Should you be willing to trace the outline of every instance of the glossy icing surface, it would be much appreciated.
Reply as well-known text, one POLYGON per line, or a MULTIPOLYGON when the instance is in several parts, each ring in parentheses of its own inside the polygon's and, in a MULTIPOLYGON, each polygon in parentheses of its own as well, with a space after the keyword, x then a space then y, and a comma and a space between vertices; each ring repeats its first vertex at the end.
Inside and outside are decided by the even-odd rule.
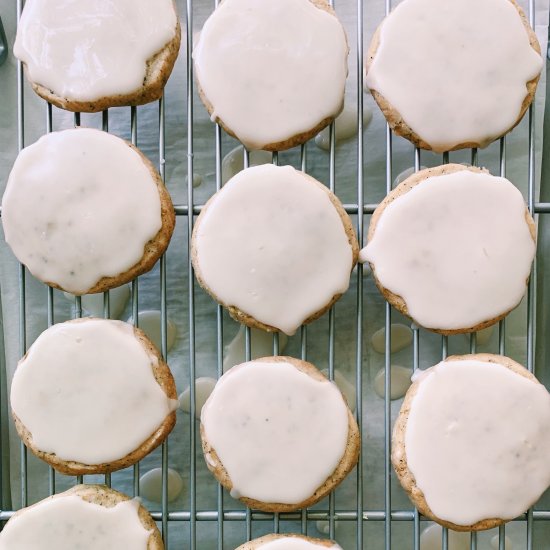
POLYGON ((407 0, 398 5, 382 24, 379 45, 365 80, 369 88, 380 93, 403 118, 407 125, 436 151, 445 151, 457 145, 472 142, 485 146, 511 128, 518 118, 527 92, 526 83, 541 73, 542 57, 530 46, 528 34, 514 5, 507 0, 407 0))
POLYGON ((382 286, 404 299, 411 317, 423 327, 451 330, 471 327, 494 318, 515 307, 524 295, 535 251, 535 245, 525 218, 526 207, 520 192, 506 179, 464 170, 447 175, 429 177, 387 205, 382 212, 370 241, 361 254, 374 266, 375 274, 382 286))
POLYGON ((405 434, 405 447, 408 466, 433 513, 440 518, 461 525, 471 525, 481 520, 491 518, 511 519, 526 511, 550 484, 550 466, 547 458, 550 452, 550 395, 543 386, 500 365, 478 360, 442 361, 420 375, 417 392, 412 401, 405 434))
POLYGON ((59 2, 55 0, 27 0, 22 14, 14 47, 14 54, 26 64, 28 75, 31 80, 51 90, 58 96, 78 101, 92 101, 106 97, 131 93, 141 88, 146 74, 147 61, 175 37, 177 19, 172 0, 78 0, 59 2))
POLYGON ((7 550, 76 550, 119 550, 124 547, 134 550, 147 550, 150 533, 142 525, 137 512, 139 504, 136 500, 123 501, 110 508, 87 502, 74 494, 44 500, 10 520, 0 534, 0 550, 7 550))
POLYGON ((224 0, 205 23, 193 53, 197 78, 204 94, 214 110, 212 118, 218 118, 237 135, 238 139, 249 149, 260 149, 269 144, 280 142, 312 129, 324 119, 337 115, 342 107, 347 69, 348 46, 344 30, 336 17, 317 7, 308 0, 224 0))
POLYGON ((228 473, 233 485, 232 496, 242 496, 270 503, 297 504, 313 495, 335 469, 344 455, 348 433, 348 410, 338 389, 328 380, 316 380, 286 362, 273 363, 252 361, 234 367, 222 376, 202 410, 201 420, 206 437, 228 473))
POLYGON ((84 322, 56 324, 41 334, 31 347, 27 355, 19 364, 14 375, 11 390, 11 405, 14 412, 31 434, 36 447, 45 452, 55 453, 59 458, 89 464, 100 464, 122 458, 136 449, 155 432, 169 413, 177 407, 177 401, 169 399, 156 381, 152 369, 157 359, 146 351, 135 337, 131 326, 121 322, 92 319, 84 322))
POLYGON ((264 165, 247 169, 237 174, 219 191, 201 214, 193 236, 195 257, 194 261, 203 281, 223 304, 232 305, 265 324, 275 327, 288 334, 293 334, 303 321, 324 307, 334 296, 347 290, 353 262, 353 253, 340 215, 324 190, 320 188, 306 175, 287 166, 264 165))
POLYGON ((296 537, 281 537, 267 542, 259 547, 263 550, 337 550, 341 550, 340 546, 335 544, 329 546, 323 545, 296 537))
POLYGON ((2 221, 7 242, 16 256, 39 279, 56 284, 74 294, 81 294, 90 289, 104 276, 116 276, 128 270, 141 260, 146 243, 156 236, 162 225, 160 197, 156 183, 140 155, 124 141, 108 133, 90 129, 73 129, 47 134, 20 152, 10 174, 2 202, 2 221))

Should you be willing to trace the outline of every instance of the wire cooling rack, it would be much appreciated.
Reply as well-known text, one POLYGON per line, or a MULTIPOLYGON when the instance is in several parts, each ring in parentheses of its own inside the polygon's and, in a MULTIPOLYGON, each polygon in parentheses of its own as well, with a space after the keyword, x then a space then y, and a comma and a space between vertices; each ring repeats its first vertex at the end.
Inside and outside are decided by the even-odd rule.
MULTIPOLYGON (((363 438, 363 452, 343 491, 338 490, 314 508, 293 513, 273 514, 248 510, 230 498, 212 477, 202 475, 198 426, 193 415, 179 417, 175 430, 152 460, 162 468, 162 499, 160 505, 148 504, 169 549, 232 549, 248 539, 269 532, 297 531, 320 537, 321 528, 329 538, 336 538, 345 549, 421 550, 420 535, 426 521, 414 510, 394 480, 390 459, 391 429, 399 404, 390 400, 392 354, 391 350, 391 322, 399 317, 376 294, 385 330, 384 379, 385 397, 374 410, 372 403, 372 377, 365 365, 369 355, 367 337, 373 329, 365 320, 375 293, 362 265, 354 270, 348 295, 313 326, 300 328, 291 354, 326 365, 331 379, 342 364, 339 340, 343 334, 347 349, 345 357, 356 388, 356 415, 363 438), (187 486, 185 494, 175 505, 168 504, 168 465, 179 466, 187 486), (323 330, 321 356, 315 345, 323 330), (377 428, 370 424, 370 416, 378 418, 377 428), (205 490, 211 495, 207 501, 201 497, 205 490)), ((186 150, 179 159, 188 178, 170 182, 177 188, 175 206, 178 222, 179 239, 172 242, 168 256, 182 261, 181 286, 172 286, 166 255, 153 274, 132 283, 130 309, 136 324, 143 305, 139 289, 146 285, 157 294, 161 315, 161 351, 171 365, 174 360, 183 366, 182 380, 190 382, 190 407, 193 412, 197 398, 193 381, 202 373, 202 358, 208 353, 215 358, 211 369, 220 377, 222 373, 229 319, 221 307, 205 301, 202 291, 196 287, 189 255, 190 238, 195 218, 205 202, 197 200, 192 178, 204 145, 197 139, 196 110, 201 111, 194 88, 192 58, 195 5, 189 0, 180 12, 185 39, 182 49, 186 86, 176 98, 183 106, 186 150), (179 338, 186 340, 177 358, 168 353, 168 313, 182 289, 185 295, 177 315, 184 329, 179 338), (203 302, 208 304, 213 327, 206 339, 201 336, 203 302)), ((310 143, 291 153, 296 166, 315 175, 344 200, 345 210, 352 216, 360 243, 364 242, 366 224, 378 201, 365 201, 372 193, 368 150, 374 143, 385 146, 382 180, 377 180, 374 196, 381 198, 391 190, 396 170, 396 150, 403 151, 403 144, 388 130, 366 135, 362 116, 367 98, 363 93, 363 53, 366 45, 365 12, 377 0, 353 3, 341 0, 335 6, 337 14, 344 4, 356 25, 355 59, 351 66, 357 109, 357 136, 345 146, 355 159, 343 183, 338 174, 338 158, 343 152, 336 144, 335 128, 331 126, 329 155, 318 168, 318 154, 310 143)), ((538 506, 514 521, 522 525, 522 540, 514 549, 541 550, 550 549, 550 509, 538 506)), ((549 214, 550 203, 536 202, 535 121, 532 107, 523 122, 526 181, 526 200, 531 214, 549 214)), ((410 366, 415 370, 425 363, 420 350, 433 345, 435 337, 439 358, 448 356, 456 337, 436 337, 414 327, 412 348, 406 352, 410 366)), ((530 277, 523 317, 526 367, 535 371, 535 276, 530 277)), ((23 356, 29 345, 29 332, 28 273, 19 266, 19 353, 23 356)), ((222 187, 222 161, 229 139, 217 125, 210 143, 214 169, 211 194, 222 187)), ((166 122, 173 115, 165 100, 158 101, 158 167, 163 180, 166 175, 166 122)), ((17 478, 20 487, 12 487, 12 493, 18 492, 21 506, 28 505, 33 480, 29 475, 29 457, 21 443, 17 478)), ((20 151, 25 145, 25 81, 20 63, 17 67, 17 146, 20 151)), ((140 495, 140 464, 118 482, 117 474, 101 476, 100 481, 133 495, 140 495)), ((89 476, 68 480, 50 468, 47 474, 48 493, 60 492, 68 484, 99 481, 89 476)), ((434 164, 450 162, 449 153, 436 158, 411 147, 408 162, 418 171, 422 161, 434 164)), ((517 160, 507 153, 507 137, 493 146, 500 175, 505 176, 509 164, 517 160)), ((56 317, 56 292, 45 286, 47 326, 59 321, 56 317)), ((127 108, 128 132, 131 142, 138 145, 138 108, 127 108)), ((499 323, 492 352, 507 353, 506 320, 499 323)), ((45 132, 53 131, 56 109, 44 102, 45 132)), ((8 498, 0 508, 0 523, 9 519, 15 512, 8 498)), ((95 124, 108 131, 112 113, 93 115, 95 124)), ((490 548, 480 535, 471 534, 470 549, 490 548)), ((498 550, 505 550, 507 526, 499 527, 496 542, 498 550)), ((6 405, 7 383, 0 376, 0 409, 6 405)), ((447 529, 442 530, 441 549, 453 550, 447 529)), ((245 333, 245 356, 250 359, 252 335, 249 328, 245 333)), ((111 307, 109 293, 104 293, 103 314, 109 318, 111 307)), ((74 299, 73 316, 80 317, 83 313, 81 298, 74 299)), ((7 453, 7 427, 3 425, 0 452, 7 453)), ((534 27, 535 1, 528 2, 528 17, 534 27)), ((468 351, 475 352, 478 347, 475 333, 467 342, 468 351)), ((474 165, 480 164, 478 151, 473 149, 467 160, 474 165)), ((273 154, 273 163, 287 163, 284 154, 273 154)), ((281 349, 278 335, 273 336, 273 355, 281 349)), ((17 0, 17 19, 21 13, 24 2, 17 0)), ((386 0, 381 11, 390 12, 391 2, 386 0)), ((75 114, 72 123, 81 125, 81 115, 75 114)), ((249 155, 245 150, 243 164, 249 165, 249 155)), ((549 253, 539 249, 538 255, 549 253)))

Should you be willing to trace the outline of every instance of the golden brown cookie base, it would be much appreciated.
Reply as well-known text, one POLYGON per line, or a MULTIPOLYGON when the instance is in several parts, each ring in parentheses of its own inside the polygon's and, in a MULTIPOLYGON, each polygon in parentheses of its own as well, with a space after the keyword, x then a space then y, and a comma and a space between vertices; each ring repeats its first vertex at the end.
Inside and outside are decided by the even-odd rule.
MULTIPOLYGON (((78 485, 64 492, 49 497, 31 506, 21 509, 12 516, 12 519, 39 505, 44 502, 49 500, 72 496, 78 496, 83 500, 87 502, 96 504, 107 508, 111 508, 124 501, 130 500, 130 497, 120 492, 102 485, 87 484, 85 485, 78 485)), ((164 547, 161 536, 156 524, 147 510, 140 504, 138 510, 138 515, 142 525, 150 534, 147 545, 147 550, 164 550, 164 547)))
MULTIPOLYGON (((214 291, 208 286, 200 270, 196 242, 196 237, 202 220, 208 207, 215 201, 217 194, 214 194, 207 202, 202 210, 195 223, 191 241, 191 258, 196 278, 202 288, 217 302, 227 309, 233 319, 240 323, 252 328, 257 328, 269 332, 278 332, 282 330, 277 327, 273 326, 261 322, 232 304, 224 302, 218 298, 214 291)), ((325 186, 309 175, 304 173, 303 175, 307 177, 311 182, 326 193, 339 214, 350 246, 352 250, 352 271, 357 262, 359 251, 359 247, 355 231, 351 220, 339 199, 325 186)), ((339 299, 343 295, 337 294, 326 304, 307 318, 303 320, 302 324, 308 324, 319 318, 331 308, 339 299)))
POLYGON ((98 98, 92 101, 80 101, 59 96, 54 92, 38 83, 31 80, 27 74, 28 79, 35 92, 41 97, 50 103, 60 108, 68 111, 93 113, 103 111, 111 107, 130 106, 142 105, 160 99, 167 81, 171 73, 179 52, 181 37, 181 28, 178 20, 174 38, 148 60, 146 74, 142 86, 131 93, 98 98))
MULTIPOLYGON (((337 111, 331 116, 325 118, 312 128, 295 135, 281 141, 264 144, 259 147, 248 147, 248 145, 243 143, 246 148, 250 150, 261 150, 274 152, 287 150, 302 144, 313 138, 322 130, 333 122, 338 115, 342 112, 344 105, 344 97, 342 97, 342 101, 337 111)), ((214 114, 215 112, 214 108, 201 87, 200 83, 195 70, 195 80, 198 93, 211 119, 214 115, 214 122, 220 125, 227 134, 239 140, 239 137, 232 128, 227 125, 221 118, 214 114)), ((310 0, 316 7, 336 17, 336 13, 326 0, 310 0)))
MULTIPOLYGON (((410 141, 417 147, 439 153, 447 152, 447 150, 430 144, 424 140, 409 127, 399 112, 382 94, 375 90, 371 90, 372 95, 394 133, 410 141)), ((492 137, 488 142, 482 143, 470 141, 459 144, 448 150, 453 151, 468 148, 482 148, 505 135, 518 125, 530 105, 534 99, 540 74, 526 84, 526 95, 523 101, 519 115, 513 125, 500 135, 492 137)), ((541 54, 541 48, 535 33, 531 27, 522 9, 515 0, 509 0, 517 10, 528 35, 531 47, 539 54, 541 54)), ((365 67, 366 75, 376 55, 380 42, 381 25, 379 25, 374 34, 367 53, 365 67)))
MULTIPOLYGON (((348 407, 348 437, 343 457, 332 474, 327 479, 310 497, 301 502, 294 504, 272 503, 264 502, 242 496, 238 498, 249 508, 270 512, 290 512, 311 506, 326 496, 337 487, 355 466, 358 460, 361 444, 360 433, 355 419, 348 407)), ((203 452, 207 466, 219 483, 229 491, 233 490, 233 485, 229 475, 219 458, 214 448, 210 445, 202 423, 200 429, 203 452)), ((312 364, 301 360, 286 356, 276 356, 257 359, 253 361, 272 363, 276 362, 289 363, 302 372, 307 374, 316 380, 326 380, 325 376, 312 364)))
MULTIPOLYGON (((171 412, 154 432, 136 449, 120 459, 100 464, 86 464, 58 457, 56 454, 42 451, 34 444, 31 432, 28 430, 12 410, 12 414, 17 432, 25 445, 36 456, 50 465, 59 472, 68 475, 77 475, 100 474, 108 473, 125 468, 134 464, 150 453, 164 441, 172 430, 176 421, 176 411, 171 412)), ((170 370, 159 352, 143 331, 134 326, 134 334, 148 355, 155 358, 150 364, 156 381, 170 399, 177 399, 177 393, 174 379, 170 370)), ((83 318, 70 321, 66 323, 85 323, 94 318, 83 318)), ((20 361, 20 363, 24 361, 28 353, 20 361)))
MULTIPOLYGON (((414 398, 422 381, 417 380, 410 387, 406 394, 393 430, 392 443, 392 463, 400 483, 412 502, 421 514, 435 521, 441 525, 456 531, 479 531, 493 528, 503 524, 513 518, 487 518, 470 525, 458 525, 440 518, 429 508, 422 491, 418 488, 413 473, 408 469, 406 452, 405 439, 408 418, 414 398)), ((483 353, 478 354, 446 357, 445 361, 459 361, 470 360, 487 362, 499 364, 522 376, 538 383, 537 379, 520 364, 505 356, 483 353)))
MULTIPOLYGON (((466 170, 472 172, 490 174, 486 169, 465 166, 460 164, 447 164, 438 167, 425 169, 415 173, 402 182, 386 196, 373 213, 367 236, 368 243, 373 239, 377 225, 386 207, 395 200, 404 195, 427 178, 444 175, 466 170)), ((381 293, 388 302, 402 314, 419 324, 409 313, 406 303, 402 297, 385 288, 377 276, 374 264, 369 264, 372 270, 374 281, 381 293)), ((519 304, 504 312, 498 316, 484 321, 474 326, 455 329, 441 329, 437 327, 423 327, 433 332, 446 335, 475 332, 491 326, 505 317, 513 309, 519 304)), ((536 242, 536 225, 526 206, 525 213, 525 219, 532 237, 536 242)))

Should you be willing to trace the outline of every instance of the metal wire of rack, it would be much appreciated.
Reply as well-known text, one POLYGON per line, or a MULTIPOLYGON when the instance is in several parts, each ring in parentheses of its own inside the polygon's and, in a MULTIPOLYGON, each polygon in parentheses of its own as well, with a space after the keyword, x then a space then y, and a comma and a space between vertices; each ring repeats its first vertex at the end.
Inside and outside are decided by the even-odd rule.
MULTIPOLYGON (((187 419, 189 466, 186 476, 188 495, 186 506, 170 511, 168 500, 168 467, 170 438, 162 446, 160 461, 162 469, 162 499, 160 509, 151 511, 154 518, 159 523, 167 548, 176 548, 169 538, 169 526, 187 524, 185 548, 206 550, 198 535, 199 523, 207 522, 216 533, 216 549, 229 549, 226 537, 228 523, 243 525, 241 543, 252 538, 256 525, 268 526, 272 532, 286 531, 289 524, 307 534, 311 529, 311 521, 327 520, 329 538, 337 538, 336 523, 343 522, 354 525, 354 544, 357 549, 381 548, 392 550, 395 524, 404 522, 411 526, 407 546, 398 548, 420 550, 421 517, 413 507, 396 509, 393 505, 392 472, 390 457, 392 418, 391 398, 391 327, 393 314, 389 305, 385 303, 385 356, 383 442, 383 506, 372 506, 366 497, 364 482, 365 465, 361 455, 358 466, 351 476, 355 478, 355 499, 347 500, 344 507, 338 506, 334 492, 320 507, 287 514, 273 514, 234 508, 220 486, 216 486, 216 506, 209 509, 197 509, 197 461, 198 433, 194 415, 187 419), (383 524, 383 531, 376 543, 366 532, 371 523, 383 524)), ((374 211, 376 203, 365 203, 365 190, 369 183, 365 167, 365 150, 369 145, 364 136, 363 119, 363 67, 365 2, 356 0, 357 39, 356 77, 357 99, 357 161, 355 173, 356 200, 345 204, 346 211, 355 218, 359 242, 363 243, 366 218, 374 211)), ((192 56, 193 44, 193 0, 186 0, 185 9, 187 86, 186 90, 187 174, 186 204, 175 204, 176 215, 186 224, 186 245, 188 251, 195 217, 204 205, 195 203, 193 177, 196 150, 194 140, 194 93, 192 56)), ((360 430, 364 433, 364 269, 360 264, 354 273, 355 304, 354 311, 354 342, 356 401, 356 415, 360 430)), ((190 382, 197 378, 196 315, 196 290, 190 257, 187 253, 187 288, 188 356, 185 360, 190 382)), ((531 214, 550 214, 550 203, 536 202, 534 114, 532 106, 528 113, 528 171, 527 203, 531 214)), ((161 314, 161 351, 164 357, 168 356, 167 309, 171 290, 167 281, 166 256, 161 259, 157 282, 161 314)), ((527 368, 534 372, 535 316, 535 263, 527 292, 526 346, 527 368)), ((535 523, 550 522, 550 509, 537 508, 516 519, 526 525, 525 549, 544 550, 550 545, 534 538, 535 523)), ((27 351, 27 274, 24 266, 19 267, 19 350, 21 356, 27 351)), ((20 151, 25 145, 24 79, 22 65, 17 63, 17 143, 20 151)), ((224 346, 224 313, 220 305, 216 307, 216 335, 211 344, 216 350, 216 372, 219 377, 223 372, 224 346)), ((158 102, 158 166, 161 176, 165 178, 165 119, 169 116, 163 99, 158 102)), ((333 380, 336 367, 335 334, 337 329, 335 307, 328 312, 328 346, 326 352, 329 376, 333 380)), ((22 506, 27 506, 29 489, 27 448, 20 444, 20 498, 22 506)), ((223 133, 220 127, 215 128, 215 190, 222 188, 223 133)), ((391 191, 393 180, 393 135, 386 125, 385 192, 391 191)), ((337 193, 335 128, 332 124, 330 131, 329 167, 327 179, 330 189, 337 193)), ((424 332, 413 326, 412 366, 415 371, 420 365, 420 351, 424 332)), ((137 325, 140 311, 139 280, 132 282, 131 299, 132 318, 137 325)), ((131 143, 138 144, 138 110, 133 106, 129 112, 131 143)), ((300 329, 298 346, 301 359, 308 359, 308 326, 300 329)), ((46 286, 48 327, 55 323, 53 290, 46 286)), ((505 176, 508 162, 505 137, 499 143, 500 175, 505 176)), ((506 320, 498 324, 498 353, 506 353, 506 320)), ((140 495, 140 464, 133 467, 133 495, 140 495)), ((49 494, 56 493, 58 475, 50 467, 48 477, 49 494)), ((53 131, 53 107, 47 103, 45 132, 53 131)), ((0 502, 0 522, 8 520, 15 511, 0 502)), ((308 147, 300 147, 300 167, 308 171, 308 147)), ((501 526, 498 535, 498 550, 505 550, 506 526, 501 526)), ((251 357, 251 331, 247 328, 245 334, 246 359, 251 357)), ((450 338, 442 336, 441 341, 441 358, 447 357, 450 338)), ((197 399, 194 382, 190 386, 190 409, 194 412, 197 399)), ((448 530, 442 530, 441 550, 450 550, 448 530)), ((421 151, 415 148, 412 160, 415 170, 421 167, 421 151)), ((104 317, 110 317, 110 294, 104 293, 104 317)), ((100 114, 102 129, 109 131, 109 112, 100 114)), ((83 316, 81 299, 77 297, 74 303, 75 317, 83 316)), ((529 0, 529 22, 534 26, 535 0, 529 0)), ((469 350, 475 353, 477 346, 476 334, 472 334, 469 341, 469 350)), ((279 354, 280 344, 278 335, 273 336, 273 354, 279 354)), ((470 542, 471 550, 478 549, 478 537, 474 532, 470 542)), ((478 164, 478 150, 472 149, 471 164, 478 164)), ((17 18, 21 15, 24 0, 17 0, 17 18)), ((8 387, 0 387, 0 401, 6 397, 8 387)), ((244 151, 244 167, 250 163, 249 152, 244 151)), ((385 0, 385 13, 392 8, 390 0, 385 0)), ((108 473, 103 482, 110 487, 112 480, 108 473)), ((444 153, 441 162, 449 163, 449 153, 444 153)), ((81 125, 78 112, 74 117, 74 125, 81 125)), ((273 153, 273 163, 279 164, 279 156, 273 153)), ((363 446, 371 444, 365 436, 363 446)), ((79 476, 75 482, 86 481, 79 476)))

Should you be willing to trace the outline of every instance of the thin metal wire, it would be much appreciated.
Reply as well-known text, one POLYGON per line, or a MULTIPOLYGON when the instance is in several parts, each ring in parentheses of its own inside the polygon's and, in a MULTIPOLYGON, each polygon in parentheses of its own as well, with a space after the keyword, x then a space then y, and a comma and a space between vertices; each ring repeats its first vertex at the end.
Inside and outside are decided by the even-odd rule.
MULTIPOLYGON (((363 0, 357 0, 357 63, 356 67, 357 81, 357 205, 364 205, 364 174, 363 170, 364 156, 363 121, 363 37, 364 33, 363 24, 363 0)), ((357 336, 356 347, 356 381, 356 418, 360 434, 363 434, 362 369, 363 352, 362 348, 363 334, 363 267, 360 262, 357 267, 356 283, 357 287, 357 295, 356 308, 357 312, 356 329, 357 336)), ((356 487, 356 510, 357 518, 361 518, 364 505, 363 480, 363 458, 360 452, 357 466, 356 487)), ((364 217, 362 212, 358 212, 356 230, 360 246, 364 245, 364 217)), ((357 521, 356 529, 357 550, 363 550, 363 521, 357 521)))
MULTIPOLYGON (((189 354, 190 413, 189 418, 189 445, 190 453, 189 490, 190 512, 191 516, 189 537, 190 541, 190 550, 196 550, 196 519, 195 515, 196 507, 196 426, 195 421, 196 393, 195 380, 196 376, 195 361, 195 308, 194 285, 194 275, 190 253, 187 267, 188 285, 189 354)), ((192 61, 193 39, 193 0, 186 0, 187 61, 187 177, 187 199, 189 208, 192 212, 194 197, 193 191, 194 155, 193 100, 193 65, 192 61)), ((187 250, 190 251, 191 239, 193 227, 193 216, 189 215, 187 219, 187 250)))

